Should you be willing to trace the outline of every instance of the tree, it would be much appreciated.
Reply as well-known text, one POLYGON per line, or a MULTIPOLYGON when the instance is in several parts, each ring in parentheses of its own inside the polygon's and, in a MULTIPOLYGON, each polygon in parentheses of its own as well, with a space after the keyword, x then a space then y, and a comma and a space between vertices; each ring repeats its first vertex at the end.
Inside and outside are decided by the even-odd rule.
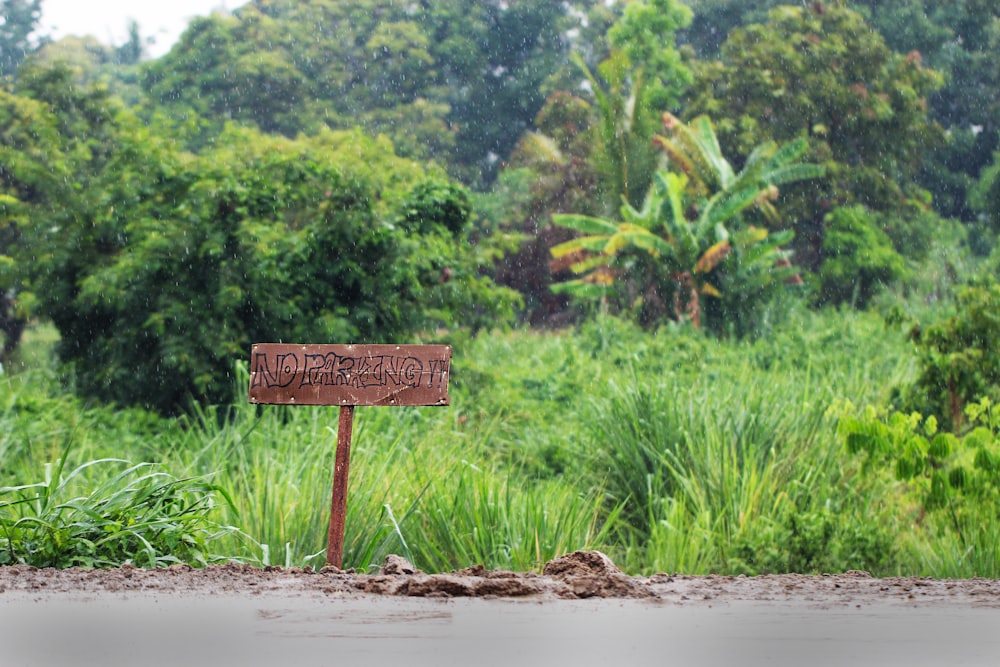
MULTIPOLYGON (((668 154, 673 171, 659 170, 640 210, 623 203, 620 222, 582 215, 553 215, 553 222, 585 234, 551 249, 554 257, 571 263, 573 271, 584 276, 553 287, 584 297, 606 298, 614 285, 619 284, 617 299, 627 308, 638 309, 640 320, 649 326, 668 316, 700 326, 702 318, 702 296, 725 297, 716 284, 723 277, 732 285, 730 318, 743 321, 739 334, 752 331, 753 305, 760 305, 759 293, 773 295, 778 285, 795 274, 779 246, 791 239, 791 233, 769 234, 766 229, 744 223, 742 215, 755 209, 771 217, 776 216, 773 203, 778 185, 813 178, 823 173, 820 167, 797 162, 807 147, 803 140, 780 147, 771 141, 758 147, 738 174, 723 156, 712 125, 705 116, 685 125, 666 113, 664 125, 670 136, 658 137, 658 143, 668 154), (733 284, 733 274, 748 282, 733 284), (741 301, 749 307, 737 308, 741 301)), ((725 331, 722 321, 713 322, 719 331, 725 331)))
MULTIPOLYGON (((534 121, 534 131, 523 134, 501 174, 493 193, 511 203, 503 212, 491 213, 505 229, 513 228, 526 236, 520 252, 506 256, 497 270, 498 279, 526 294, 530 312, 526 316, 533 322, 565 320, 567 299, 548 290, 552 279, 549 248, 570 238, 571 231, 548 223, 550 213, 607 214, 626 201, 637 208, 650 185, 661 156, 653 142, 661 111, 674 106, 691 76, 673 45, 673 33, 689 19, 689 11, 672 0, 629 3, 618 20, 609 27, 606 47, 587 43, 592 51, 572 53, 578 73, 585 75, 590 91, 577 94, 562 89, 552 93, 534 121), (602 59, 594 70, 586 57, 602 59)), ((561 85, 577 89, 579 80, 563 73, 556 78, 561 85)), ((611 12, 593 12, 598 23, 611 20, 611 12)))
MULTIPOLYGON (((917 176, 921 186, 931 192, 934 209, 942 216, 974 222, 977 214, 968 204, 969 191, 999 145, 1000 87, 994 56, 1000 46, 1000 14, 995 3, 988 0, 857 0, 839 3, 792 3, 785 0, 688 0, 694 16, 691 24, 678 32, 678 43, 691 48, 703 61, 718 58, 721 47, 734 29, 768 22, 768 11, 780 5, 820 6, 824 11, 835 5, 858 12, 896 54, 919 54, 925 66, 943 74, 943 85, 926 97, 928 117, 947 129, 946 141, 927 145, 917 176)), ((711 112, 721 121, 723 116, 718 109, 711 112)), ((710 110, 698 109, 694 114, 710 110)))
POLYGON ((302 114, 309 92, 304 75, 291 60, 286 50, 266 47, 281 44, 286 35, 280 23, 246 5, 239 15, 227 16, 220 14, 195 19, 183 34, 180 43, 168 55, 149 64, 144 72, 142 84, 151 97, 165 109, 173 109, 175 118, 182 119, 191 115, 210 121, 208 136, 219 133, 227 121, 235 120, 253 124, 263 131, 293 136, 302 131, 314 130, 319 126, 308 113, 302 114))
POLYGON ((138 64, 141 60, 145 50, 143 40, 140 33, 139 25, 136 21, 132 20, 128 23, 129 40, 121 46, 113 48, 115 59, 118 64, 128 66, 138 64))
POLYGON ((217 402, 231 398, 233 363, 259 340, 340 340, 361 342, 418 336, 441 327, 490 327, 509 320, 517 300, 512 292, 497 288, 481 271, 495 259, 489 240, 472 245, 469 195, 439 170, 398 158, 386 138, 370 139, 357 132, 324 132, 292 140, 232 124, 199 156, 183 151, 170 123, 144 121, 121 106, 103 90, 74 87, 66 70, 39 70, 21 79, 26 97, 8 96, 0 108, 10 120, 0 150, 7 190, 0 202, 16 219, 19 237, 0 269, 5 279, 9 263, 22 289, 17 298, 37 316, 51 319, 60 333, 59 356, 75 370, 75 387, 86 396, 127 404, 140 404, 169 414, 183 409, 188 401, 217 402))
POLYGON ((1000 350, 995 343, 1000 335, 1000 285, 992 275, 972 280, 956 293, 955 313, 925 326, 913 326, 910 335, 918 353, 919 373, 915 381, 901 392, 904 407, 941 419, 943 425, 956 433, 961 433, 964 427, 967 405, 985 399, 994 405, 1000 402, 1000 350))
POLYGON ((989 164, 992 152, 997 150, 1000 131, 1000 74, 995 66, 995 54, 1000 46, 1000 11, 995 3, 988 0, 892 0, 886 1, 860 0, 854 3, 878 29, 890 47, 901 53, 919 52, 926 65, 944 73, 945 84, 928 98, 930 115, 948 129, 948 143, 932 148, 920 175, 920 183, 933 193, 935 208, 944 216, 958 218, 966 222, 975 222, 976 212, 969 206, 968 195, 981 170, 989 164))
MULTIPOLYGON (((313 133, 323 126, 338 130, 360 125, 372 134, 383 132, 410 158, 437 160, 468 183, 486 187, 545 101, 544 82, 566 61, 565 32, 577 19, 568 13, 566 3, 533 0, 499 3, 492 0, 449 0, 403 3, 386 0, 315 0, 309 3, 286 0, 256 0, 235 10, 230 18, 220 14, 195 21, 170 53, 148 66, 144 82, 152 97, 179 118, 190 112, 215 122, 206 135, 217 134, 224 118, 256 123, 263 130, 292 136, 301 131, 313 133)), ((573 3, 587 8, 597 0, 573 3)))
POLYGON ((4 20, 0 24, 0 76, 12 76, 24 58, 45 42, 31 39, 41 17, 41 0, 1 0, 0 5, 0 16, 4 20))
POLYGON ((490 190, 478 198, 480 226, 485 232, 495 235, 514 233, 519 244, 516 251, 505 254, 493 271, 498 283, 514 288, 524 296, 526 309, 522 317, 534 325, 565 323, 570 316, 568 297, 551 292, 550 247, 572 238, 572 231, 550 224, 551 213, 559 211, 596 215, 605 211, 604 198, 595 195, 603 190, 595 159, 597 147, 594 112, 588 101, 563 90, 552 94, 534 122, 535 131, 524 133, 490 190))
MULTIPOLYGON (((0 362, 10 357, 17 347, 28 320, 31 299, 24 294, 26 283, 23 276, 33 260, 25 245, 24 236, 38 209, 50 200, 60 202, 60 211, 71 211, 75 185, 73 172, 69 167, 82 152, 71 148, 63 139, 58 118, 48 103, 0 91, 0 330, 3 334, 3 347, 0 353, 0 362)), ((62 70, 53 77, 68 77, 67 70, 62 70)), ((84 106, 84 100, 73 100, 84 106)), ((46 86, 39 82, 40 90, 46 86)))
POLYGON ((26 58, 22 66, 28 76, 36 76, 38 71, 49 69, 61 69, 70 73, 72 84, 86 90, 98 86, 104 87, 113 97, 120 98, 126 106, 137 107, 148 103, 138 84, 139 64, 126 61, 127 54, 123 54, 120 49, 103 44, 97 38, 90 36, 79 37, 70 35, 43 45, 26 58))
POLYGON ((744 25, 766 21, 768 10, 779 4, 791 4, 784 0, 690 0, 686 2, 693 12, 693 19, 690 25, 678 34, 681 43, 692 47, 699 58, 709 59, 718 55, 719 49, 733 29, 744 25))
POLYGON ((642 103, 661 112, 670 110, 675 107, 691 81, 691 75, 675 46, 676 33, 691 23, 692 13, 688 7, 675 0, 644 0, 627 3, 623 16, 609 29, 608 38, 613 47, 622 51, 637 72, 636 77, 650 81, 644 88, 642 103))
POLYGON ((781 194, 787 223, 796 230, 796 259, 812 271, 821 265, 825 215, 836 206, 857 204, 904 219, 921 220, 919 213, 929 208, 929 194, 911 184, 931 146, 942 140, 941 128, 928 117, 927 98, 941 83, 940 75, 924 67, 918 53, 905 56, 894 54, 860 16, 840 3, 815 3, 805 7, 782 6, 771 11, 768 22, 734 30, 722 48, 720 61, 700 65, 687 113, 708 113, 718 118, 720 139, 734 149, 739 163, 761 140, 787 141, 804 137, 810 142, 810 159, 826 164, 828 178, 788 189, 781 194))
POLYGON ((979 179, 971 189, 969 196, 969 203, 971 208, 978 213, 979 221, 988 232, 989 238, 994 241, 1000 236, 1000 150, 993 154, 993 162, 983 170, 979 179))
POLYGON ((835 208, 825 219, 826 231, 823 242, 823 252, 825 259, 816 278, 818 285, 817 302, 823 305, 851 304, 860 308, 865 308, 880 288, 903 277, 906 271, 903 258, 894 248, 888 235, 880 229, 874 217, 861 206, 835 208))
MULTIPOLYGON (((0 230, 0 331, 3 335, 3 344, 0 350, 0 365, 9 360, 18 346, 27 323, 26 318, 19 312, 16 299, 18 287, 14 273, 13 246, 17 242, 18 232, 16 224, 12 221, 0 230)), ((8 210, 15 201, 8 196, 1 200, 4 208, 8 210)))
POLYGON ((457 127, 455 162, 469 173, 465 180, 483 186, 493 181, 499 161, 507 158, 522 133, 529 127, 545 101, 544 82, 557 69, 565 53, 563 38, 565 5, 547 0, 523 0, 507 3, 484 1, 453 0, 444 4, 440 11, 432 11, 431 34, 442 37, 447 34, 437 59, 444 71, 448 72, 446 101, 452 110, 447 119, 457 127), (470 28, 466 33, 456 31, 456 19, 470 28), (468 20, 458 18, 467 14, 468 20))

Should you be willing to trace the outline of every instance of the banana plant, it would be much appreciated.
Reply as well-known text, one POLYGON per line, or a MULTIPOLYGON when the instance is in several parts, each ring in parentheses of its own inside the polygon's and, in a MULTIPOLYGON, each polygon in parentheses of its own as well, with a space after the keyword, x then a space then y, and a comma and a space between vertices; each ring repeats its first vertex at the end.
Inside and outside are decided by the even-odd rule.
POLYGON ((822 175, 821 166, 796 162, 807 148, 803 140, 780 147, 772 141, 761 145, 753 153, 738 174, 723 156, 710 120, 702 116, 688 125, 665 113, 664 126, 670 136, 657 136, 656 143, 668 154, 668 168, 657 171, 640 210, 624 201, 620 209, 621 222, 584 215, 555 214, 552 222, 583 235, 551 248, 554 270, 568 268, 580 277, 553 285, 552 290, 580 297, 604 297, 615 283, 645 284, 632 302, 655 299, 672 307, 673 318, 701 326, 701 296, 722 297, 722 293, 713 280, 728 265, 730 274, 753 279, 744 284, 731 284, 730 289, 753 290, 772 284, 776 276, 788 280, 796 274, 781 246, 792 238, 791 230, 773 234, 766 229, 743 224, 742 214, 751 209, 760 210, 768 221, 777 221, 778 185, 822 175))

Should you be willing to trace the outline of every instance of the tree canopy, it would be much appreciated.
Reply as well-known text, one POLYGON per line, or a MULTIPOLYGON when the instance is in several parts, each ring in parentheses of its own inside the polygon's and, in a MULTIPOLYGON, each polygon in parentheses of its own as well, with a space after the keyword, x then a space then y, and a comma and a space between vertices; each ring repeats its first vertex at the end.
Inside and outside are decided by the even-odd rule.
POLYGON ((41 0, 1 0, 0 5, 0 71, 0 76, 9 76, 14 74, 21 62, 40 45, 39 41, 34 39, 33 35, 41 16, 41 0))
POLYGON ((133 25, 126 44, 106 45, 91 37, 50 40, 34 32, 41 0, 1 0, 0 68, 0 332, 8 355, 29 317, 48 319, 60 330, 60 356, 75 373, 76 387, 92 396, 176 411, 188 400, 225 400, 232 362, 252 339, 336 338, 362 341, 509 324, 516 309, 532 323, 569 321, 568 288, 550 289, 554 281, 610 295, 650 327, 669 321, 703 322, 714 332, 745 334, 773 296, 801 277, 814 304, 868 305, 885 282, 911 279, 910 263, 922 260, 953 216, 966 225, 973 248, 989 253, 998 233, 1000 80, 994 55, 1000 44, 1000 16, 992 2, 927 0, 784 2, 777 0, 654 0, 553 2, 549 0, 256 0, 194 19, 167 55, 147 60, 141 26, 133 25), (809 171, 795 179, 783 167, 809 171))
MULTIPOLYGON (((169 54, 149 65, 143 84, 156 102, 179 116, 191 112, 205 119, 233 118, 254 122, 261 130, 293 136, 300 131, 312 132, 324 126, 339 130, 357 125, 388 135, 406 157, 437 160, 471 185, 491 181, 498 161, 507 157, 521 133, 527 129, 544 102, 543 84, 565 59, 565 31, 575 20, 561 3, 539 0, 498 3, 488 0, 450 0, 404 4, 388 0, 291 2, 286 0, 255 0, 227 15, 218 14, 195 20, 169 54)), ((584 7, 593 2, 575 2, 584 7)))
POLYGON ((33 304, 33 314, 50 318, 61 333, 59 355, 75 369, 78 388, 90 396, 175 412, 190 400, 218 402, 231 396, 233 366, 255 340, 345 340, 365 342, 414 336, 443 322, 473 326, 509 317, 516 295, 496 287, 480 271, 489 257, 489 243, 469 244, 471 210, 467 193, 439 170, 396 157, 389 141, 369 138, 357 131, 324 130, 314 136, 291 139, 229 124, 211 146, 197 155, 180 149, 170 124, 149 125, 98 88, 69 91, 70 72, 56 68, 22 75, 22 96, 5 95, 0 106, 8 138, 24 137, 4 144, 5 205, 19 237, 5 251, 14 264, 9 274, 21 277, 21 299, 33 304))
POLYGON ((822 261, 822 219, 835 206, 860 204, 871 209, 906 215, 908 210, 926 207, 930 197, 913 184, 930 147, 943 141, 942 128, 929 117, 926 100, 943 83, 940 74, 925 67, 919 54, 896 55, 858 13, 840 4, 815 3, 804 7, 781 6, 771 11, 767 22, 734 29, 722 47, 719 60, 699 64, 695 89, 684 112, 718 114, 720 141, 743 159, 761 139, 784 141, 805 137, 811 143, 813 160, 826 164, 829 178, 786 193, 786 224, 799 230, 796 242, 799 260, 813 269, 822 261))

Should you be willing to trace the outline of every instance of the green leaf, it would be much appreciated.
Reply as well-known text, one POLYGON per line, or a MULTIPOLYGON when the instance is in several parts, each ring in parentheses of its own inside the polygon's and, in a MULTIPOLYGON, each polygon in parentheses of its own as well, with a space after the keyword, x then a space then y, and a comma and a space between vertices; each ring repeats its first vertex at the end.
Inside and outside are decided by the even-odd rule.
POLYGON ((559 226, 588 234, 597 235, 612 235, 618 231, 618 225, 610 221, 603 219, 590 216, 574 214, 553 214, 552 219, 553 223, 559 226))
POLYGON ((701 224, 706 226, 727 223, 742 212, 753 205, 760 193, 760 189, 756 187, 748 187, 736 192, 723 191, 718 193, 710 199, 701 214, 701 224))
POLYGON ((734 173, 730 164, 723 155, 710 119, 706 116, 700 116, 689 123, 693 130, 693 135, 704 156, 712 167, 719 179, 722 189, 728 188, 735 178, 734 173))
POLYGON ((825 175, 825 169, 822 165, 810 164, 797 164, 783 166, 768 172, 767 177, 768 182, 775 185, 819 178, 825 175))
POLYGON ((604 255, 595 255, 574 264, 570 266, 570 270, 576 274, 582 274, 598 267, 604 266, 608 264, 609 258, 604 255))
POLYGON ((580 280, 573 280, 560 283, 555 283, 550 286, 552 292, 558 294, 566 294, 575 297, 585 299, 600 299, 606 295, 608 288, 602 285, 587 282, 580 280))
POLYGON ((808 148, 808 142, 801 138, 782 145, 768 160, 768 172, 785 165, 797 159, 803 155, 808 148))
POLYGON ((554 258, 559 258, 570 254, 577 251, 583 250, 598 253, 602 253, 607 241, 607 236, 588 236, 570 240, 552 247, 550 252, 554 258))
POLYGON ((664 240, 644 227, 629 223, 622 223, 619 227, 619 231, 609 239, 603 251, 607 255, 615 255, 623 249, 631 246, 643 249, 655 255, 662 253, 672 253, 672 247, 664 240))

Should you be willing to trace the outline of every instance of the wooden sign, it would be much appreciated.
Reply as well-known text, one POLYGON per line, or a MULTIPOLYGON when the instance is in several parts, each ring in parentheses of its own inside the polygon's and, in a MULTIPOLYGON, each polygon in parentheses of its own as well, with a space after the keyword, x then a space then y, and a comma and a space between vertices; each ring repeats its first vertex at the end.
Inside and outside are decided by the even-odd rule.
POLYGON ((446 345, 308 345, 261 343, 252 345, 249 397, 251 403, 265 404, 341 406, 335 457, 326 563, 340 568, 342 564, 344 528, 354 406, 386 406, 449 405, 447 392, 452 348, 446 345))
POLYGON ((270 404, 384 406, 449 405, 447 392, 451 353, 451 347, 446 345, 324 345, 254 344, 251 355, 250 402, 270 404))

